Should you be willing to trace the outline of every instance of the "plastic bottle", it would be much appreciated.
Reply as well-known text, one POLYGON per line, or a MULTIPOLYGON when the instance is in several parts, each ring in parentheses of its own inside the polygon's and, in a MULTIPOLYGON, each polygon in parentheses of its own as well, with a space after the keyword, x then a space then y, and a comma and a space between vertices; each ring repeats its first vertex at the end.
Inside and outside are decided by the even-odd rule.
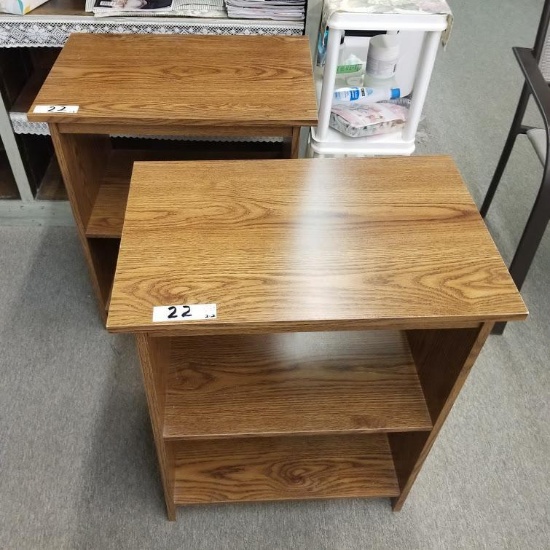
POLYGON ((395 77, 396 68, 399 58, 399 39, 397 33, 388 33, 375 36, 370 40, 366 66, 366 72, 364 82, 366 86, 377 87, 392 87, 396 86, 395 77))
POLYGON ((352 53, 337 66, 337 75, 336 73, 337 84, 342 82, 350 86, 361 86, 363 82, 363 78, 365 70, 366 63, 354 54, 352 53))
POLYGON ((333 104, 367 104, 394 99, 400 98, 400 88, 381 88, 359 87, 349 87, 336 89, 333 96, 333 104))
POLYGON ((345 56, 345 34, 344 32, 341 36, 338 57, 338 65, 340 65, 343 63, 345 56))

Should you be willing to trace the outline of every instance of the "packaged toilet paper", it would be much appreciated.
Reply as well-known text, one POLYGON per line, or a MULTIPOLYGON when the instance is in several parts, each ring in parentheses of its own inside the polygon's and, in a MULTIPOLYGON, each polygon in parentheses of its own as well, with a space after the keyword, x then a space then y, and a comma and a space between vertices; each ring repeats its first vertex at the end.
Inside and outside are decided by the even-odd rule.
POLYGON ((330 120, 330 126, 340 132, 351 137, 362 137, 388 133, 399 129, 404 126, 408 115, 408 106, 402 100, 400 104, 388 103, 361 104, 355 105, 333 105, 330 120))

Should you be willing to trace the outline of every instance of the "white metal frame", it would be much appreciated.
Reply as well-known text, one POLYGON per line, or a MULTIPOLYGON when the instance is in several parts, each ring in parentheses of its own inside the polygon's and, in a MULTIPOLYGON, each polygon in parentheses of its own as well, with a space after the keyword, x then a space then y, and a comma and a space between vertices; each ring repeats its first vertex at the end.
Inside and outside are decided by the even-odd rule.
POLYGON ((415 148, 415 137, 422 112, 442 32, 447 28, 447 16, 443 14, 366 14, 337 12, 330 17, 328 24, 330 31, 328 37, 326 60, 322 85, 318 95, 319 107, 318 126, 311 129, 310 146, 314 155, 411 155, 415 148), (388 134, 359 138, 348 137, 330 128, 329 123, 336 76, 337 62, 341 37, 346 30, 393 31, 421 31, 425 33, 424 42, 413 89, 414 91, 407 122, 402 130, 388 134))

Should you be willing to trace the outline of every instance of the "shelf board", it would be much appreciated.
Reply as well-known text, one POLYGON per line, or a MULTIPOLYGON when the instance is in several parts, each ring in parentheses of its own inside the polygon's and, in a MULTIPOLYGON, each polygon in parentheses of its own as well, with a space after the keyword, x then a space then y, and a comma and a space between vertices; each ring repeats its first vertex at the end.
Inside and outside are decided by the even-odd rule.
POLYGON ((386 434, 377 434, 368 436, 322 436, 303 438, 260 438, 254 439, 201 441, 176 445, 175 458, 176 462, 174 500, 177 505, 222 502, 258 501, 304 499, 378 497, 399 496, 399 489, 386 434))
POLYGON ((414 364, 404 334, 396 331, 374 331, 370 332, 335 332, 177 338, 173 340, 165 403, 164 437, 168 439, 223 438, 249 436, 274 436, 290 434, 335 434, 430 430, 432 425, 414 364))
POLYGON ((56 157, 53 156, 47 168, 37 193, 37 200, 68 200, 67 194, 56 157))
POLYGON ((347 136, 332 128, 328 129, 326 140, 322 141, 317 140, 317 132, 315 128, 311 129, 311 145, 314 152, 321 154, 340 154, 344 153, 362 155, 410 155, 414 151, 415 145, 415 141, 406 141, 403 137, 403 127, 397 130, 386 134, 362 137, 353 137, 347 136))
MULTIPOLYGON (((348 136, 329 126, 326 138, 322 141, 317 139, 318 128, 311 128, 311 144, 314 152, 321 154, 337 154, 346 153, 362 155, 372 155, 399 154, 410 155, 414 151, 415 145, 415 140, 409 141, 404 140, 403 135, 404 128, 399 128, 394 131, 384 134, 380 134, 371 136, 353 137, 348 136)), ((316 74, 314 78, 317 98, 320 104, 323 81, 323 75, 316 74)), ((402 88, 403 97, 409 94, 412 90, 402 88)))
POLYGON ((121 151, 114 151, 99 189, 94 206, 87 227, 86 233, 87 237, 104 238, 120 237, 121 235, 133 163, 135 156, 133 152, 121 151))
MULTIPOLYGON (((140 149, 114 149, 98 192, 94 206, 86 230, 87 238, 120 238, 123 224, 133 165, 135 161, 198 160, 233 159, 260 159, 279 158, 281 154, 281 143, 261 142, 208 142, 204 141, 186 142, 171 140, 154 140, 155 148, 146 150, 140 149)), ((132 142, 132 138, 121 138, 126 145, 132 142)), ((141 140, 136 139, 134 143, 139 144, 141 140)))

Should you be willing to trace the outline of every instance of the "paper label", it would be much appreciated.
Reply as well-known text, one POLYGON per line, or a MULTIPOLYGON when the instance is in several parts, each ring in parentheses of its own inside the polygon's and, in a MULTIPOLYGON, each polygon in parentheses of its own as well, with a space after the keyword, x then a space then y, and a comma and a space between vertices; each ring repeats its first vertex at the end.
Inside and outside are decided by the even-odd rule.
POLYGON ((154 306, 152 322, 168 322, 191 321, 215 319, 217 315, 216 308, 216 304, 195 304, 191 305, 182 305, 154 306))
POLYGON ((52 113, 73 114, 78 112, 80 106, 74 105, 36 105, 33 111, 35 113, 52 113))
POLYGON ((348 65, 341 65, 337 66, 337 74, 344 74, 353 73, 361 71, 362 65, 363 64, 350 64, 348 65))

